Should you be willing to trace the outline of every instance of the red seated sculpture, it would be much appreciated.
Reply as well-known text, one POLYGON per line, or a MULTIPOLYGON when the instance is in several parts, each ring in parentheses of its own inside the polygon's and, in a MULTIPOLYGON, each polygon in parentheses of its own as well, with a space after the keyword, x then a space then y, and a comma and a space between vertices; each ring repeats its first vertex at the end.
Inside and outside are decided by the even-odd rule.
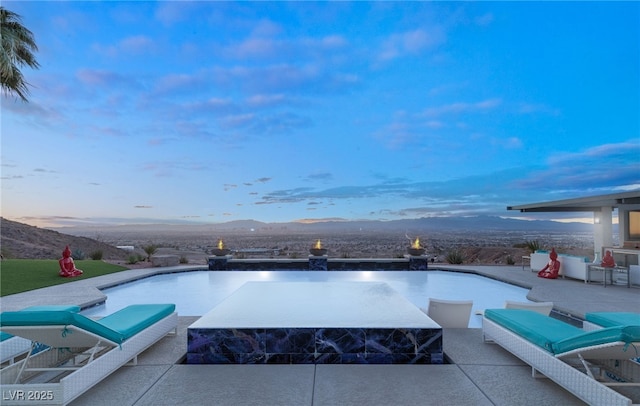
POLYGON ((60 268, 59 275, 63 277, 74 277, 82 275, 83 271, 75 268, 75 265, 72 257, 71 256, 71 251, 68 244, 62 254, 63 257, 59 261, 60 268))
POLYGON ((538 276, 544 278, 553 279, 557 279, 560 268, 560 261, 557 260, 558 255, 553 247, 551 253, 549 254, 550 260, 544 268, 538 272, 538 276))
POLYGON ((607 250, 603 259, 601 262, 601 266, 607 268, 614 268, 616 265, 615 261, 612 255, 611 251, 607 250))

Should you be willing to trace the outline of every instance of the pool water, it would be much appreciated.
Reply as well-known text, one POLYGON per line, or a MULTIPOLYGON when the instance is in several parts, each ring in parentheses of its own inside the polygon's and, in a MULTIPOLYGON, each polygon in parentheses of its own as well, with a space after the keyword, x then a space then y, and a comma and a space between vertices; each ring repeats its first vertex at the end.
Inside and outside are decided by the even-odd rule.
POLYGON ((253 281, 311 282, 316 281, 336 282, 341 281, 370 281, 385 282, 418 307, 427 308, 429 297, 452 300, 473 300, 474 303, 469 328, 481 328, 481 317, 474 314, 487 308, 502 308, 505 300, 524 301, 529 290, 474 274, 440 271, 252 271, 194 271, 190 272, 164 274, 151 277, 103 290, 107 298, 105 304, 84 310, 82 314, 92 317, 106 316, 131 304, 158 303, 175 303, 179 316, 201 316, 208 312, 246 282, 253 281))

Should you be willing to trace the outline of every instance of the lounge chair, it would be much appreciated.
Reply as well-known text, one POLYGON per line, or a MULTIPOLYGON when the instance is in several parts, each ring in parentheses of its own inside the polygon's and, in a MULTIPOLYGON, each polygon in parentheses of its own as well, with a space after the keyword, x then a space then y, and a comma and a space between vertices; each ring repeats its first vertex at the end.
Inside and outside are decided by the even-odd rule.
POLYGON ((13 364, 18 357, 25 356, 31 349, 31 341, 20 337, 16 337, 10 334, 4 332, 0 332, 0 364, 4 366, 6 364, 13 364))
POLYGON ((585 320, 583 323, 583 330, 589 331, 606 327, 610 327, 624 325, 640 325, 640 313, 626 312, 593 312, 585 314, 585 320))
MULTIPOLYGON (((26 356, 28 352, 34 350, 37 352, 47 348, 44 346, 40 345, 33 349, 32 348, 32 341, 21 337, 17 337, 7 333, 0 331, 0 365, 4 366, 12 364, 19 358, 26 356)), ((78 312, 81 310, 79 306, 69 305, 53 305, 49 306, 46 305, 42 306, 33 306, 23 309, 23 311, 33 311, 37 310, 48 311, 65 311, 78 312)))
POLYGON ((67 404, 116 370, 130 361, 136 362, 139 354, 170 332, 177 329, 177 317, 174 304, 151 304, 147 305, 132 305, 99 320, 94 320, 73 311, 25 310, 14 312, 4 312, 0 314, 0 328, 7 333, 37 342, 46 344, 49 348, 34 355, 30 353, 26 358, 0 371, 0 380, 3 390, 3 404, 25 404, 23 397, 32 394, 39 397, 37 401, 48 404, 67 404))
POLYGON ((504 307, 514 309, 524 309, 534 311, 544 315, 548 317, 553 308, 553 302, 523 302, 509 301, 507 300, 504 307))
MULTIPOLYGON (((583 323, 583 330, 588 331, 610 327, 625 325, 640 325, 640 313, 626 312, 594 312, 585 314, 585 320, 583 323)), ((640 382, 640 356, 636 356, 635 358, 631 358, 628 362, 620 363, 616 360, 610 360, 605 363, 612 375, 620 374, 633 377, 634 382, 640 382)))
POLYGON ((429 298, 428 308, 426 314, 443 328, 468 328, 473 301, 469 300, 457 301, 429 298))
POLYGON ((606 371, 599 361, 604 360, 616 360, 620 363, 628 364, 628 359, 637 356, 640 352, 640 326, 617 326, 586 332, 579 328, 550 317, 529 310, 515 309, 487 309, 484 314, 483 323, 483 333, 486 339, 492 340, 531 366, 534 378, 538 371, 590 405, 632 405, 631 400, 610 387, 615 386, 640 385, 633 377, 620 376, 618 370, 616 374, 624 383, 606 379, 606 371), (597 380, 593 370, 600 373, 597 380))

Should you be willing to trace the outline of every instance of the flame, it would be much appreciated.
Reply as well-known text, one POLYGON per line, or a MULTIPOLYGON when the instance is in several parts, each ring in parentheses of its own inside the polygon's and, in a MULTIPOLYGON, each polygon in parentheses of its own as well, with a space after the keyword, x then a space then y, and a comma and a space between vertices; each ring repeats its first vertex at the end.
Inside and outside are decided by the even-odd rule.
POLYGON ((223 248, 224 250, 224 244, 222 239, 219 239, 218 244, 218 249, 222 250, 223 248))
POLYGON ((320 249, 322 248, 321 241, 319 240, 317 240, 316 244, 314 246, 315 249, 320 249))
POLYGON ((420 242, 419 238, 416 238, 414 242, 412 244, 412 248, 416 248, 417 249, 421 248, 420 243, 420 242))

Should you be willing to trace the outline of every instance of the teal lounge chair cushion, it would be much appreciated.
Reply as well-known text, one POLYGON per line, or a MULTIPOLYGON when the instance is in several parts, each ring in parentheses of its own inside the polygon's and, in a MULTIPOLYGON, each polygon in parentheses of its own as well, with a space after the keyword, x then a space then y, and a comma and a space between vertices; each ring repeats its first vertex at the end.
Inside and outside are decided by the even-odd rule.
MULTIPOLYGON (((80 314, 66 311, 20 311, 16 312, 3 312, 0 316, 0 327, 5 326, 51 326, 60 325, 67 326, 72 325, 92 333, 116 343, 121 343, 125 340, 124 335, 80 314)), ((68 333, 63 331, 63 334, 68 333)))
POLYGON ((4 312, 0 314, 0 326, 31 326, 72 325, 97 335, 115 343, 121 343, 141 331, 174 312, 176 306, 172 304, 154 304, 152 305, 132 305, 101 319, 97 321, 77 313, 66 311, 34 311, 4 312))
POLYGON ((640 313, 624 312, 593 312, 585 314, 585 319, 594 324, 605 327, 609 327, 625 325, 640 325, 640 313))
POLYGON ((586 332, 579 328, 550 317, 532 311, 519 309, 488 309, 484 311, 486 318, 517 334, 532 343, 554 354, 559 354, 585 347, 621 341, 626 343, 635 342, 640 342, 640 326, 618 326, 600 329, 586 332))
MULTIPOLYGON (((41 305, 39 306, 32 306, 22 309, 22 311, 67 311, 77 313, 81 310, 80 306, 72 305, 41 305)), ((1 342, 13 337, 11 334, 0 331, 0 342, 1 342)))
POLYGON ((137 305, 131 305, 123 309, 105 317, 99 320, 100 324, 121 333, 127 339, 147 328, 174 312, 175 308, 175 304, 141 304, 137 305))
POLYGON ((545 315, 532 311, 521 309, 488 309, 484 311, 486 318, 495 322, 500 325, 517 334, 536 345, 552 352, 552 343, 583 333, 581 329, 545 315))
MULTIPOLYGON (((586 332, 580 335, 561 340, 552 344, 554 354, 559 354, 582 348, 598 345, 616 342, 632 343, 636 342, 640 342, 640 326, 615 326, 586 332)), ((629 358, 637 356, 637 351, 629 351, 629 358)))

